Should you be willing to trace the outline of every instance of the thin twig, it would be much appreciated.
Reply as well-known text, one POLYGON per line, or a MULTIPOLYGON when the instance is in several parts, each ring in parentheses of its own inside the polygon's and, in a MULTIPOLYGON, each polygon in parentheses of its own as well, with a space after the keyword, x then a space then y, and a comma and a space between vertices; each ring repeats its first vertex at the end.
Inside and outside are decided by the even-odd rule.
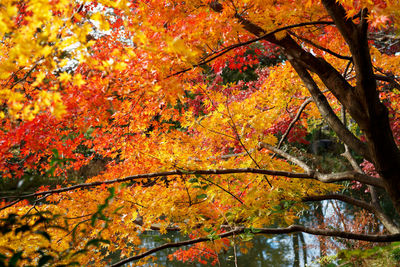
MULTIPOLYGON (((226 108, 227 108, 228 115, 232 123, 232 125, 230 125, 236 136, 238 141, 252 161, 253 161, 258 168, 261 169, 261 167, 257 162, 252 156, 247 149, 243 143, 239 134, 237 130, 237 127, 229 110, 228 104, 226 104, 226 108)), ((267 182, 268 183, 271 188, 272 186, 266 175, 264 177, 267 182)))
POLYGON ((291 31, 288 31, 290 35, 292 35, 297 38, 313 46, 334 56, 341 59, 352 61, 352 57, 348 56, 344 56, 337 53, 327 48, 321 46, 313 42, 312 41, 298 35, 291 31))
POLYGON ((219 184, 215 183, 208 179, 203 177, 199 177, 202 179, 216 186, 233 197, 243 205, 244 205, 243 201, 239 198, 229 191, 220 186, 219 184))
POLYGON ((193 69, 204 65, 223 55, 232 50, 236 48, 248 45, 264 39, 275 34, 276 33, 287 30, 293 28, 306 26, 311 25, 331 25, 335 23, 332 21, 316 21, 314 22, 307 22, 295 24, 279 28, 275 30, 265 34, 257 38, 244 42, 229 46, 219 51, 214 54, 207 55, 204 59, 204 60, 197 64, 192 65, 192 67, 182 70, 167 76, 166 78, 168 78, 184 73, 193 69))
POLYGON ((301 114, 307 105, 313 101, 314 100, 310 97, 311 98, 306 99, 299 108, 299 109, 294 119, 292 120, 287 129, 281 138, 277 146, 277 148, 280 148, 283 142, 286 138, 295 124, 299 119, 301 115, 301 114))
POLYGON ((0 208, 0 211, 8 208, 15 205, 16 204, 23 200, 23 198, 20 198, 16 200, 12 202, 11 202, 8 204, 0 208))

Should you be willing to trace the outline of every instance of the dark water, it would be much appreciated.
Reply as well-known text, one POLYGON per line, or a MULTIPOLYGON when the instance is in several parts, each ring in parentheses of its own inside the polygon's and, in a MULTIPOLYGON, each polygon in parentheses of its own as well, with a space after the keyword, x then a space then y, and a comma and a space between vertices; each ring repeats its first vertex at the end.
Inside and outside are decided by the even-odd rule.
MULTIPOLYGON (((253 247, 249 249, 245 254, 241 253, 239 248, 236 249, 236 256, 237 266, 254 267, 262 267, 266 266, 279 267, 284 267, 289 266, 298 267, 307 265, 310 266, 319 266, 313 261, 319 254, 319 243, 315 238, 306 234, 295 234, 291 235, 261 236, 263 235, 256 236, 251 240, 253 247)), ((177 233, 170 233, 160 236, 158 232, 152 231, 142 234, 142 241, 144 246, 149 249, 156 247, 168 242, 177 242, 189 239, 177 233)), ((198 266, 212 266, 211 264, 204 265, 197 262, 184 263, 180 261, 173 260, 173 261, 168 260, 168 255, 176 251, 176 248, 171 248, 152 254, 157 257, 156 263, 160 265, 173 267, 198 266)), ((219 263, 215 264, 214 266, 235 266, 235 254, 232 246, 227 251, 220 253, 218 256, 219 263)), ((119 261, 118 257, 114 257, 115 262, 119 261)), ((182 250, 189 247, 181 247, 182 250)), ((154 264, 149 264, 146 266, 151 266, 154 264)))
MULTIPOLYGON (((236 266, 235 263, 235 249, 231 246, 228 250, 221 252, 218 256, 219 263, 213 266, 222 266, 267 267, 315 267, 320 265, 316 259, 321 258, 321 248, 326 248, 326 244, 320 244, 319 240, 314 236, 303 233, 297 233, 288 235, 273 235, 267 236, 261 235, 257 235, 250 241, 253 245, 246 253, 242 253, 237 245, 236 248, 236 266)), ((179 232, 170 232, 164 235, 160 235, 158 231, 149 231, 141 234, 142 245, 148 250, 170 242, 178 242, 190 239, 186 236, 182 236, 179 232)), ((332 218, 333 214, 330 201, 324 201, 320 204, 312 206, 309 210, 304 212, 303 217, 296 223, 306 225, 321 223, 317 219, 316 214, 321 214, 320 218, 332 218)), ((177 248, 171 248, 160 251, 152 255, 157 257, 156 264, 169 267, 212 266, 211 264, 204 265, 197 262, 184 263, 176 260, 170 261, 167 256, 180 249, 188 249, 189 246, 177 248)), ((348 218, 353 212, 345 203, 340 203, 340 208, 348 218)), ((113 255, 112 260, 113 264, 121 260, 118 255, 113 255)), ((337 253, 332 251, 327 253, 330 255, 337 253)), ((155 264, 149 264, 146 266, 152 266, 155 264)))

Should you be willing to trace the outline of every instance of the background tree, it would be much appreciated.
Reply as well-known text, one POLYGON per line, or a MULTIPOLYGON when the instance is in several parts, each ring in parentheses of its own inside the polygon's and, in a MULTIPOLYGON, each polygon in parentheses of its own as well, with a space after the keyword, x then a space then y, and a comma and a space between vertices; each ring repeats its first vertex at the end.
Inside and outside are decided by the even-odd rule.
POLYGON ((398 47, 399 5, 398 1, 222 1, 167 1, 6 1, 0 5, 1 53, 1 118, 0 169, 2 177, 2 213, 5 230, 0 241, 4 262, 40 260, 44 247, 48 247, 46 262, 93 264, 105 265, 101 259, 118 249, 126 259, 114 266, 136 260, 140 266, 145 257, 161 249, 203 243, 210 251, 219 252, 227 246, 225 238, 241 234, 244 240, 258 233, 271 234, 299 232, 373 242, 400 241, 399 228, 394 220, 380 205, 380 198, 388 195, 396 212, 400 212, 400 198, 398 134, 398 47), (356 233, 345 230, 294 225, 310 202, 334 199, 368 211, 385 227, 385 233, 377 234, 375 230, 356 233), (149 228, 161 231, 178 230, 192 238, 188 241, 167 244, 145 252, 140 246, 140 233, 149 228), (309 141, 336 145, 329 156, 310 154, 309 141), (321 131, 322 125, 329 140, 313 140, 311 133, 321 131), (358 187, 368 191, 369 196, 342 194, 358 187), (107 246, 107 253, 89 244, 88 239, 107 246), (84 170, 92 167, 95 159, 104 162, 90 174, 84 170), (17 229, 32 223, 39 229, 25 228, 25 232, 17 229), (44 218, 51 221, 52 227, 47 228, 44 218), (85 177, 76 177, 76 173, 86 173, 85 177), (352 186, 342 181, 355 181, 352 186), (27 216, 34 209, 35 216, 27 216), (26 248, 27 243, 37 245, 26 248))

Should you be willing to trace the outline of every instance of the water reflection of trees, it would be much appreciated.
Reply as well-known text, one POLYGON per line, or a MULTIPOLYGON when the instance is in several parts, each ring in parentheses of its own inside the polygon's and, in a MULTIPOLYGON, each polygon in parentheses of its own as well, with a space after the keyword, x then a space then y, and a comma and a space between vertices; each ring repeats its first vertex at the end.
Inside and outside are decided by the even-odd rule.
MULTIPOLYGON (((286 235, 268 236, 255 236, 252 241, 253 245, 246 253, 242 253, 237 249, 237 260, 238 266, 255 267, 271 266, 275 267, 286 266, 304 266, 305 258, 307 254, 303 248, 306 249, 306 246, 294 244, 304 244, 304 238, 299 237, 299 234, 295 234, 290 236, 286 235)), ((170 233, 160 236, 158 232, 154 231, 149 231, 142 235, 142 244, 148 249, 153 248, 167 242, 179 242, 188 238, 176 233, 170 233)), ((168 255, 174 252, 176 250, 171 249, 157 252, 155 255, 157 259, 156 263, 165 266, 170 266, 174 267, 181 266, 210 266, 212 265, 202 265, 198 263, 184 263, 175 260, 173 261, 168 260, 168 255)), ((228 250, 218 255, 219 261, 219 266, 234 266, 234 250, 231 246, 228 250)), ((114 257, 113 261, 119 261, 118 257, 114 257)), ((152 264, 148 264, 148 266, 152 266, 152 264)))
MULTIPOLYGON (((328 254, 335 254, 337 251, 330 246, 334 243, 337 245, 335 249, 346 248, 340 241, 327 237, 317 237, 302 233, 287 235, 265 236, 257 235, 251 240, 252 246, 246 253, 242 253, 240 249, 236 249, 237 265, 249 267, 262 266, 273 266, 271 267, 289 266, 298 267, 307 265, 318 266, 318 263, 314 260, 328 254)), ((310 204, 310 208, 304 211, 298 224, 311 226, 322 225, 340 229, 343 223, 347 226, 351 226, 351 221, 355 220, 354 215, 356 211, 353 206, 350 206, 345 203, 336 201, 322 201, 322 202, 310 204), (332 208, 334 204, 339 207, 345 222, 337 225, 331 223, 335 221, 337 214, 333 213, 332 208)), ((169 242, 177 242, 189 239, 188 237, 182 235, 177 232, 171 232, 161 236, 158 231, 148 231, 141 235, 143 247, 150 249, 169 242)), ((203 265, 197 262, 183 263, 176 260, 170 261, 167 256, 177 251, 174 249, 168 249, 157 252, 154 256, 158 259, 154 262, 164 266, 200 266, 211 266, 211 264, 207 265, 203 265)), ((218 254, 219 266, 235 266, 234 248, 230 247, 228 250, 218 254)), ((112 262, 120 261, 118 255, 114 255, 112 262)), ((148 266, 153 266, 153 264, 148 264, 148 266)))

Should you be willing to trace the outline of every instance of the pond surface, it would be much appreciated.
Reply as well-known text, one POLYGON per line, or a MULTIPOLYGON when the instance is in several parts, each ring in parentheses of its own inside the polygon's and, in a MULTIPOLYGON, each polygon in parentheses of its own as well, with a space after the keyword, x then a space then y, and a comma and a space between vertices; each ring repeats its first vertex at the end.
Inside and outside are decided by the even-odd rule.
MULTIPOLYGON (((273 267, 286 267, 291 266, 295 267, 308 266, 320 266, 313 260, 320 256, 319 249, 319 243, 316 238, 307 234, 294 234, 292 235, 277 235, 268 237, 261 235, 256 236, 252 239, 253 247, 244 254, 237 248, 236 255, 237 266, 256 267, 272 266, 273 267)), ((168 242, 178 242, 189 239, 176 232, 166 234, 161 236, 157 231, 149 231, 142 234, 142 241, 144 246, 149 249, 156 247, 168 242)), ((170 261, 167 256, 176 251, 176 248, 171 248, 152 254, 157 257, 156 263, 165 266, 177 267, 194 266, 200 267, 203 266, 212 266, 211 264, 204 265, 197 262, 184 263, 176 260, 170 261)), ((218 262, 215 266, 235 266, 234 247, 230 247, 227 251, 223 252, 218 255, 219 265, 218 262)), ((118 258, 114 258, 116 262, 120 260, 118 258)), ((188 247, 181 247, 181 249, 187 249, 188 247)), ((153 264, 149 264, 146 266, 153 266, 153 264)))
MULTIPOLYGON (((262 235, 257 235, 251 240, 253 247, 248 249, 247 253, 241 253, 239 248, 236 249, 236 256, 237 266, 254 267, 262 267, 266 266, 271 267, 316 267, 321 266, 316 259, 321 258, 321 248, 326 249, 326 243, 320 244, 318 238, 312 235, 301 233, 286 235, 272 235, 268 236, 262 235)), ((141 234, 142 244, 146 249, 151 249, 162 245, 169 242, 178 242, 190 239, 178 232, 170 232, 164 235, 160 235, 158 231, 148 231, 141 234)), ((313 205, 308 211, 304 212, 303 217, 296 223, 304 225, 313 225, 321 223, 315 214, 321 214, 320 218, 332 218, 336 216, 331 201, 323 201, 317 205, 313 205)), ((206 265, 195 262, 185 263, 176 260, 170 261, 167 256, 180 249, 184 250, 190 247, 186 247, 174 248, 163 250, 153 254, 157 259, 156 263, 162 266, 180 267, 193 266, 199 267, 206 266, 212 266, 211 264, 206 265)), ((219 263, 214 266, 235 266, 235 249, 231 246, 227 251, 221 252, 218 256, 219 263)), ((354 213, 353 207, 349 207, 347 204, 334 201, 336 203, 347 219, 351 219, 354 213)), ((121 260, 117 255, 113 255, 112 259, 113 263, 117 262, 121 260)), ((327 250, 328 255, 336 254, 336 252, 327 250)), ((155 264, 149 264, 146 266, 152 266, 155 264)))

